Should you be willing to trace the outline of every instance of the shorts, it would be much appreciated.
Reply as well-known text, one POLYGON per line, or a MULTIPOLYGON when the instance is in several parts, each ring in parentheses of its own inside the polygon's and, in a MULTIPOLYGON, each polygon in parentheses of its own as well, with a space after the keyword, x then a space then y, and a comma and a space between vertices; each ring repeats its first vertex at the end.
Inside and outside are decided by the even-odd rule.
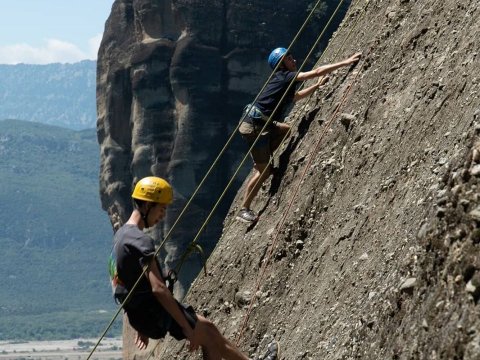
MULTIPOLYGON (((178 340, 182 340, 186 338, 180 326, 162 306, 153 295, 144 298, 139 306, 131 307, 127 306, 125 310, 131 326, 140 333, 152 339, 157 339, 164 338, 168 333, 176 339, 178 340)), ((182 311, 191 327, 194 328, 198 320, 197 316, 194 310, 191 306, 185 306, 177 301, 178 306, 182 311)))
POLYGON ((241 124, 239 128, 240 133, 247 143, 250 149, 258 136, 258 140, 250 151, 250 154, 255 164, 268 164, 272 153, 271 144, 272 140, 278 139, 283 136, 278 130, 275 122, 260 134, 260 132, 263 127, 263 123, 259 123, 252 119, 246 118, 241 124))

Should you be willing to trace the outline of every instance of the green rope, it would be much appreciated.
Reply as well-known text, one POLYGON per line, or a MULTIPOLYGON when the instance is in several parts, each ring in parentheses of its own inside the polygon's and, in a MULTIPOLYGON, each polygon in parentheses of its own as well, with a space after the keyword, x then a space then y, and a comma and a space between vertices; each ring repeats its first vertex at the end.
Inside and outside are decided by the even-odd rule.
MULTIPOLYGON (((187 250, 183 254, 179 265, 175 270, 179 272, 186 258, 193 252, 192 247, 196 243, 197 240, 204 228, 208 223, 210 219, 232 182, 241 167, 248 156, 248 154, 255 145, 258 139, 258 137, 250 148, 246 155, 242 160, 240 164, 218 200, 209 214, 207 218, 195 237, 189 245, 187 250)), ((326 29, 329 25, 338 11, 344 0, 340 0, 340 2, 321 33, 312 47, 306 58, 300 67, 298 71, 299 73, 302 69, 318 44, 326 29)), ((334 57, 337 57, 356 26, 360 17, 358 17, 345 38, 334 57)), ((329 43, 322 53, 316 64, 321 60, 331 44, 329 43)), ((147 358, 147 360, 152 356, 158 345, 158 342, 147 358)), ((279 103, 280 104, 291 86, 294 83, 292 82, 281 99, 279 103)), ((282 140, 281 144, 288 138, 288 132, 282 140)), ((365 11, 369 0, 365 0, 366 5, 363 9, 363 13, 365 11)), ((263 132, 267 125, 265 125, 259 133, 263 132)), ((204 272, 206 276, 206 267, 204 267, 204 272)), ((305 86, 306 82, 302 83, 302 87, 305 86)), ((305 104, 302 110, 303 111, 307 105, 305 104)), ((274 114, 277 109, 278 105, 273 112, 274 114)), ((266 123, 270 122, 270 116, 266 123)), ((281 145, 277 149, 277 151, 280 149, 281 145)), ((309 97, 310 97, 314 94, 312 93, 309 97)), ((269 163, 272 161, 270 158, 269 163)))
MULTIPOLYGON (((246 160, 249 156, 249 152, 254 148, 259 139, 259 135, 252 144, 245 155, 232 176, 214 205, 212 209, 191 243, 194 244, 198 239, 200 235, 210 220, 221 201, 232 184, 236 176, 240 170, 246 160)), ((344 0, 340 0, 339 4, 335 10, 314 44, 311 48, 307 56, 299 68, 295 77, 289 85, 275 108, 272 113, 273 114, 277 111, 282 102, 286 96, 290 89, 294 84, 298 74, 303 68, 316 47, 323 36, 327 28, 335 16, 344 0)), ((266 128, 272 119, 272 115, 270 115, 265 124, 259 132, 260 135, 266 128)), ((269 167, 266 167, 265 171, 269 167)))
MULTIPOLYGON (((278 238, 279 230, 277 230, 277 234, 270 248, 270 252, 263 263, 256 285, 256 290, 252 292, 255 293, 259 289, 260 283, 266 270, 269 260, 273 252, 274 247, 275 243, 278 238)), ((278 224, 275 227, 279 228, 280 223, 282 225, 286 218, 286 214, 290 209, 301 184, 306 173, 312 161, 313 157, 311 157, 308 163, 305 168, 304 172, 298 183, 298 185, 294 192, 292 199, 278 224)), ((252 301, 248 309, 243 322, 242 327, 237 337, 236 341, 237 345, 242 336, 252 310, 254 302, 252 301)), ((334 118, 339 109, 337 108, 330 120, 327 124, 318 141, 314 151, 311 153, 316 153, 321 139, 326 132, 334 118)), ((348 91, 343 97, 342 102, 345 101, 348 91)), ((368 0, 363 10, 365 11, 368 4, 368 0)), ((353 29, 353 27, 347 37, 348 38, 353 29)), ((358 75, 358 72, 354 80, 355 81, 358 75)), ((345 40, 340 48, 345 44, 345 40)), ((337 56, 340 51, 340 49, 337 53, 337 56)), ((351 86, 348 88, 351 89, 351 86)))
MULTIPOLYGON (((188 201, 172 226, 165 236, 163 240, 158 247, 154 255, 156 257, 163 246, 189 206, 190 205, 214 167, 216 165, 235 135, 246 116, 244 113, 239 123, 214 161, 188 201)), ((121 310, 130 299, 134 291, 147 271, 147 267, 144 267, 142 273, 131 289, 106 328, 91 351, 87 358, 89 360, 98 347, 102 340, 104 338, 118 316, 121 310)), ((292 41, 287 49, 288 52, 301 34, 313 15, 322 0, 318 0, 292 41)), ((253 102, 255 102, 266 87, 269 82, 280 65, 280 61, 272 72, 255 98, 253 102)), ((211 215, 218 205, 218 201, 214 209, 208 218, 210 220, 211 215)), ((245 156, 239 167, 240 168, 243 164, 246 158, 245 156)), ((238 168, 232 178, 233 179, 237 174, 239 170, 238 168)), ((203 231, 205 223, 199 231, 203 231)), ((222 199, 226 192, 225 190, 222 194, 222 199)), ((232 180, 228 183, 228 188, 231 184, 232 180)))

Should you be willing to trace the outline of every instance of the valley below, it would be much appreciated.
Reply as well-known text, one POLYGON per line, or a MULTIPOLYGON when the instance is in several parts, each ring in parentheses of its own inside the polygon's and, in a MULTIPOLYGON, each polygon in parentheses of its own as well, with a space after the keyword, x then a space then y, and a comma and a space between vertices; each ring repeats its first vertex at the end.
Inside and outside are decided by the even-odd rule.
MULTIPOLYGON (((40 360, 49 359, 53 360, 58 359, 68 360, 73 359, 85 359, 89 354, 97 339, 73 339, 71 340, 47 341, 28 341, 24 342, 8 341, 0 341, 0 359, 5 360, 10 360, 33 359, 40 360)), ((122 359, 122 338, 105 338, 95 352, 93 359, 105 360, 108 359, 122 359)))

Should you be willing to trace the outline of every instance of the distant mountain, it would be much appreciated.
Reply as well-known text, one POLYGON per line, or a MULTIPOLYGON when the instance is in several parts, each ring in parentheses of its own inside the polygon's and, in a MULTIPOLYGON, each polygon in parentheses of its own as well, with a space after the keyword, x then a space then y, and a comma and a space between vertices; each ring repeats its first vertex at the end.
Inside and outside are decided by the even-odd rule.
POLYGON ((58 63, 43 65, 29 65, 25 64, 11 65, 0 65, 0 119, 18 119, 55 125, 78 130, 96 127, 96 61, 85 60, 74 64, 62 64, 58 63))
POLYGON ((43 124, 13 120, 2 120, 0 124, 0 259, 0 339, 55 339, 97 336, 109 321, 115 308, 110 293, 106 263, 110 251, 112 232, 107 215, 101 210, 98 189, 98 148, 95 129, 76 131, 43 124))

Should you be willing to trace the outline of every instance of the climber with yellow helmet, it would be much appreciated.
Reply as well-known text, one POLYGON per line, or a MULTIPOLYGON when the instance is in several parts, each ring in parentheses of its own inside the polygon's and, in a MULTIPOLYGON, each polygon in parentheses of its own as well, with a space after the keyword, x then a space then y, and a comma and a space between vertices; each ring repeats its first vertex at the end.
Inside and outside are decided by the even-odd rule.
MULTIPOLYGON (((138 348, 143 350, 148 346, 149 338, 158 339, 165 337, 168 333, 178 340, 188 339, 190 352, 202 347, 204 359, 231 359, 248 360, 247 356, 243 354, 221 334, 215 325, 204 317, 197 314, 192 307, 181 304, 173 296, 171 290, 167 285, 168 278, 162 272, 160 264, 155 256, 155 247, 153 239, 142 231, 146 228, 153 227, 164 218, 167 206, 173 202, 173 189, 167 181, 158 177, 150 176, 144 178, 137 182, 132 194, 134 208, 129 219, 123 226, 119 228, 114 237, 114 246, 110 263, 110 272, 116 300, 122 303, 137 281, 140 280, 124 307, 130 324, 137 332, 135 342, 138 348), (142 275, 145 266, 147 271, 142 275)), ((277 343, 271 343, 268 348, 264 359, 276 360, 278 348, 277 343)))
POLYGON ((339 68, 355 63, 359 60, 361 53, 357 53, 346 59, 337 63, 324 65, 310 71, 302 72, 297 71, 296 61, 291 53, 285 48, 279 48, 273 49, 268 58, 268 63, 275 72, 255 102, 245 106, 243 120, 239 128, 239 132, 246 141, 249 147, 253 146, 250 152, 254 163, 254 171, 245 188, 241 209, 237 217, 238 220, 248 223, 255 222, 258 218, 257 214, 251 209, 251 204, 262 184, 270 175, 272 171, 270 163, 270 158, 290 130, 290 125, 283 122, 294 102, 310 95, 327 81, 326 75, 339 68), (290 87, 291 81, 299 82, 311 79, 318 77, 318 81, 314 84, 297 92, 295 84, 290 87), (260 134, 266 123, 264 131, 260 134))

